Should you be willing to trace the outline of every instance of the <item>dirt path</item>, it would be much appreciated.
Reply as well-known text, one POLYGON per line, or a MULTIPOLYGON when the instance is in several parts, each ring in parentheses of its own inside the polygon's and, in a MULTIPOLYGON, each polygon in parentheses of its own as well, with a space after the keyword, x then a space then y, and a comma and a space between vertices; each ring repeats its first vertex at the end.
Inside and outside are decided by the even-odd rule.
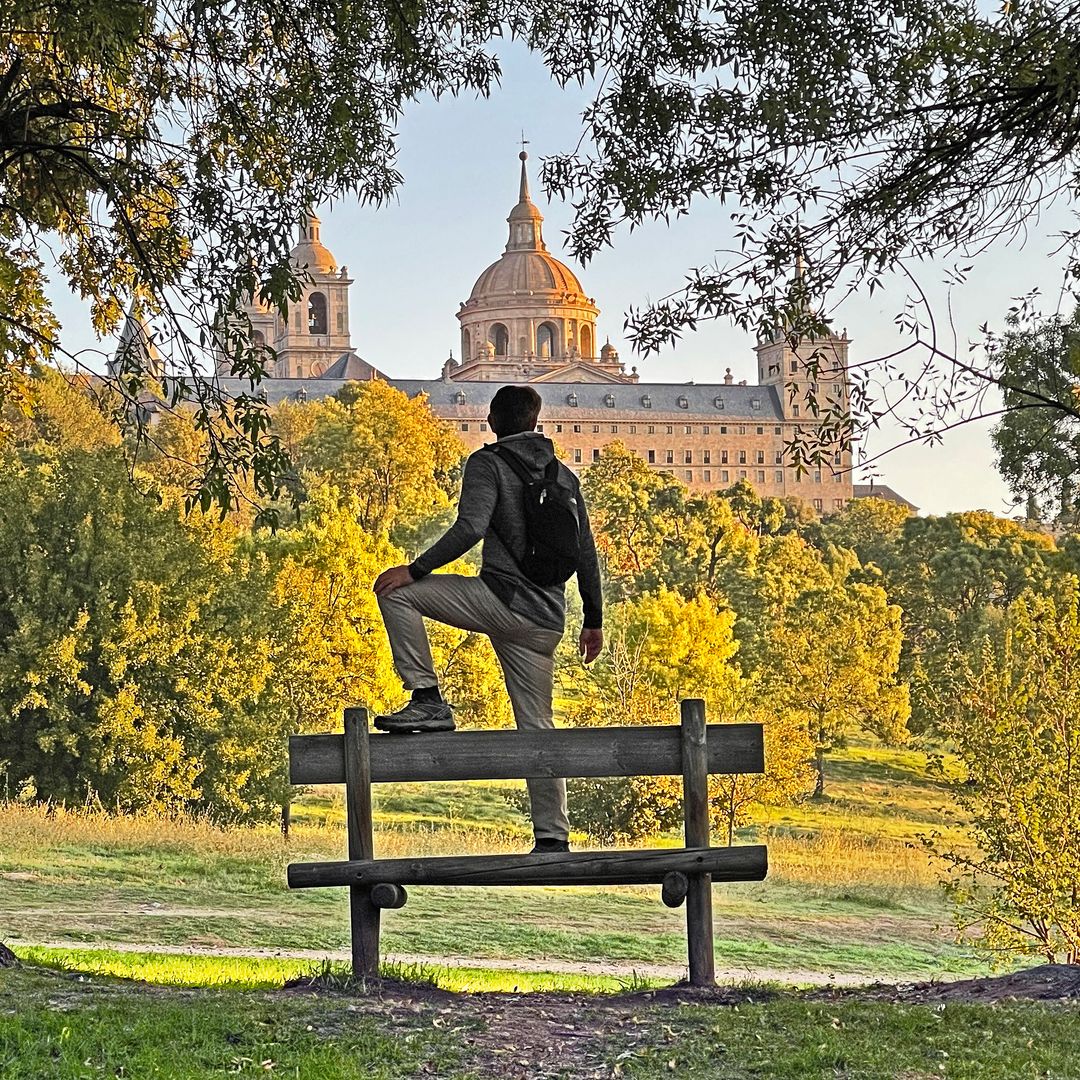
MULTIPOLYGON (((479 968, 534 973, 574 974, 630 979, 637 977, 675 982, 686 979, 686 966, 641 963, 625 964, 606 961, 571 961, 529 958, 502 959, 450 955, 438 956, 389 952, 383 959, 406 966, 479 968)), ((348 961, 351 955, 345 950, 316 950, 187 945, 117 942, 24 941, 11 939, 9 945, 64 949, 99 949, 133 953, 140 952, 173 955, 196 955, 243 958, 308 960, 317 963, 325 960, 348 961)), ((788 986, 855 987, 871 984, 898 985, 913 982, 916 978, 880 973, 834 973, 808 970, 743 967, 716 970, 717 982, 724 984, 774 983, 788 986)))

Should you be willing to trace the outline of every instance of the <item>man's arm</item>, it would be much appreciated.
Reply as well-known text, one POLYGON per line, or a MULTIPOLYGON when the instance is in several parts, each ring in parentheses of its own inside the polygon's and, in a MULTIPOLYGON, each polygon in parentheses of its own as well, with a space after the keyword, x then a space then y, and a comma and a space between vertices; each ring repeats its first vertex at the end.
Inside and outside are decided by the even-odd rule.
POLYGON ((460 557, 482 539, 488 529, 498 498, 497 465, 490 454, 476 452, 466 461, 456 522, 434 544, 407 566, 393 567, 385 571, 375 580, 374 591, 380 595, 420 579, 440 567, 460 557))
POLYGON ((598 656, 603 646, 602 624, 603 620, 603 602, 600 572, 595 544, 584 499, 579 486, 577 493, 579 521, 579 560, 577 573, 578 587, 583 601, 583 627, 578 645, 584 661, 587 665, 598 656))

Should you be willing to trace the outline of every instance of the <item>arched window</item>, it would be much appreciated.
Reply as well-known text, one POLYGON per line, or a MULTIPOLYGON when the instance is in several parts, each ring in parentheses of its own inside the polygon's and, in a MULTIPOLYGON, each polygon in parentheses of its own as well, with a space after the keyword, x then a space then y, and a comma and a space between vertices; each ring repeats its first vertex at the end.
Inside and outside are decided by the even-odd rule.
POLYGON ((319 292, 314 292, 309 296, 308 307, 308 330, 311 335, 326 335, 328 331, 328 324, 327 303, 325 295, 319 292))
POLYGON ((472 357, 470 338, 470 334, 467 329, 463 329, 461 339, 461 354, 463 362, 467 363, 472 357))
POLYGON ((542 323, 537 330, 537 354, 542 357, 550 357, 556 354, 556 335, 555 328, 549 323, 542 323))
POLYGON ((580 345, 580 352, 583 358, 593 358, 593 341, 591 328, 587 326, 583 326, 580 331, 579 337, 580 345))
POLYGON ((265 347, 265 336, 260 330, 253 330, 251 334, 251 343, 253 348, 260 349, 265 347))
POLYGON ((494 347, 496 356, 507 356, 509 347, 509 336, 507 328, 503 324, 498 323, 493 324, 489 332, 489 339, 494 347))

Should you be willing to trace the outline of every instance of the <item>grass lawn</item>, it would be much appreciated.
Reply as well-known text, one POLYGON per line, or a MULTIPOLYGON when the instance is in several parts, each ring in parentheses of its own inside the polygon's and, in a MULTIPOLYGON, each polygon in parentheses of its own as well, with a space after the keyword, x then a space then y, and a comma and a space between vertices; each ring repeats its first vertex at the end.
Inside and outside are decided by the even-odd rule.
POLYGON ((929 1080, 933 1077, 961 1080, 1016 1080, 1035 1077, 1058 1080, 1080 1076, 1080 1017, 1073 1008, 1032 1004, 926 1006, 876 1002, 811 1003, 785 997, 765 1003, 733 1009, 683 1008, 661 1025, 663 1038, 638 1049, 624 1061, 624 1074, 644 1080, 680 1074, 717 1080, 742 1080, 749 1077, 779 1080, 929 1080))
POLYGON ((652 1078, 676 1075, 713 1080, 931 1080, 1020 1080, 1027 1077, 1060 1080, 1080 1076, 1080 1011, 1061 1005, 1003 1002, 994 1005, 910 1004, 864 999, 823 1000, 794 992, 771 992, 762 987, 715 1004, 681 1004, 677 996, 568 994, 518 996, 444 993, 420 986, 296 991, 271 990, 286 972, 263 960, 231 974, 217 957, 187 970, 180 989, 168 965, 177 958, 110 957, 102 953, 96 971, 124 962, 142 982, 31 967, 0 972, 0 1075, 6 1080, 87 1080, 92 1077, 200 1080, 224 1076, 278 1076, 309 1080, 393 1080, 433 1076, 451 1080, 533 1080, 590 1076, 652 1078))
MULTIPOLYGON (((296 806, 295 827, 287 844, 274 828, 222 830, 201 822, 119 818, 0 804, 0 924, 8 938, 26 943, 172 945, 212 951, 224 947, 324 953, 348 948, 345 890, 287 891, 283 875, 287 862, 344 857, 343 810, 340 788, 307 792, 296 806)), ((934 828, 958 834, 959 824, 946 790, 926 774, 922 754, 863 745, 838 754, 830 764, 826 799, 775 811, 739 839, 764 839, 770 846, 770 876, 765 882, 717 886, 714 891, 718 967, 722 969, 829 972, 901 978, 978 972, 982 966, 952 942, 947 911, 926 855, 914 842, 919 833, 934 828)), ((685 962, 684 914, 661 906, 657 887, 618 888, 412 889, 407 907, 384 915, 384 948, 391 953, 511 961, 537 967, 549 960, 677 967, 685 962)), ((376 853, 384 856, 525 850, 528 844, 528 824, 502 797, 499 784, 388 785, 378 789, 376 853)))
POLYGON ((423 1074, 457 1078, 469 1075, 453 1066, 460 1054, 454 1031, 433 1027, 430 1018, 407 1027, 380 1023, 377 1018, 342 1009, 328 1010, 320 1000, 218 991, 167 991, 114 984, 98 987, 30 971, 0 973, 0 1074, 7 1080, 82 1080, 95 1076, 192 1080, 224 1076, 282 1076, 329 1080, 391 1080, 423 1074))

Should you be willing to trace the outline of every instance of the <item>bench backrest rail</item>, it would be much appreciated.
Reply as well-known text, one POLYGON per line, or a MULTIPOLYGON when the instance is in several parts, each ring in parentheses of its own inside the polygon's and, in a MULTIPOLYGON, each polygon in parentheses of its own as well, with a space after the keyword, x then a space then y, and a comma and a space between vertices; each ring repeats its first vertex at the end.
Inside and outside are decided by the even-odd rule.
MULTIPOLYGON (((465 780, 486 780, 578 777, 681 775, 684 770, 681 728, 673 725, 617 728, 584 728, 537 731, 491 730, 428 734, 421 738, 405 735, 372 734, 369 739, 370 777, 372 783, 465 780)), ((715 724, 706 728, 706 766, 710 774, 744 774, 764 772, 762 729, 759 724, 715 724)), ((296 735, 290 738, 290 780, 294 785, 345 783, 345 736, 341 734, 296 735)))

